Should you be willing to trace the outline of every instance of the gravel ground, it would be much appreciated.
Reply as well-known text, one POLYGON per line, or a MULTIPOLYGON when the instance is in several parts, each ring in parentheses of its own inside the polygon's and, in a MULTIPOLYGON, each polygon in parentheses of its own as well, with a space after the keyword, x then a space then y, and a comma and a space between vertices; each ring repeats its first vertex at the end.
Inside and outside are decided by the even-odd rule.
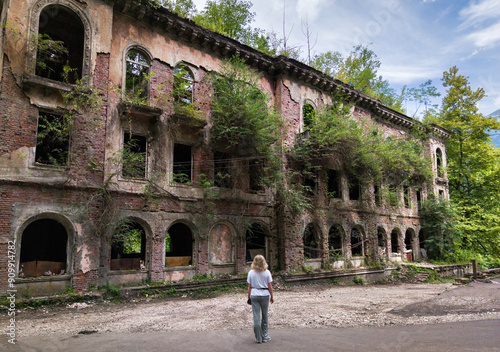
MULTIPOLYGON (((270 306, 270 329, 284 328, 351 327, 397 325, 430 324, 459 321, 468 321, 500 318, 500 278, 488 283, 475 283, 459 287, 448 284, 414 284, 347 286, 322 284, 300 285, 277 289, 275 293, 275 303, 270 306)), ((186 296, 163 299, 151 299, 131 300, 125 303, 80 303, 62 307, 26 308, 19 311, 16 319, 18 336, 69 335, 89 333, 161 331, 187 331, 251 329, 251 308, 246 303, 246 293, 239 292, 227 293, 213 298, 195 299, 186 296)), ((4 330, 9 321, 5 313, 0 318, 0 329, 4 330)))

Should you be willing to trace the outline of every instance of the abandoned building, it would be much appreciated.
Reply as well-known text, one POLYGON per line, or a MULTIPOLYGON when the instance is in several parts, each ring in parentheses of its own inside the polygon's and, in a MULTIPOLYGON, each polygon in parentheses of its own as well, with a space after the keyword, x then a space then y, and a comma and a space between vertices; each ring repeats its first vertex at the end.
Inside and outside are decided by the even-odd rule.
POLYGON ((251 157, 218 148, 210 143, 212 90, 209 75, 220 72, 221 62, 236 56, 260 74, 259 87, 269 95, 287 130, 282 139, 275 142, 289 149, 306 137, 307 123, 304 117, 330 101, 333 91, 341 91, 353 98, 352 118, 371 120, 387 135, 408 137, 417 122, 349 86, 295 60, 268 56, 232 39, 203 28, 164 9, 154 9, 137 0, 1 0, 0 66, 0 293, 5 293, 8 281, 7 260, 14 261, 16 289, 34 293, 63 292, 68 285, 78 291, 109 282, 118 285, 150 281, 191 279, 197 275, 245 274, 254 255, 264 254, 273 270, 296 271, 304 265, 314 268, 343 268, 364 266, 368 258, 378 263, 410 260, 421 257, 424 239, 418 205, 432 195, 448 198, 445 142, 449 132, 435 125, 425 143, 425 151, 432 161, 433 181, 427 184, 409 183, 395 186, 396 199, 387 200, 379 190, 389 185, 357 182, 327 160, 321 174, 301 181, 310 185, 309 197, 314 207, 292 216, 276 206, 276 193, 270 187, 262 187, 255 178, 261 171, 251 157), (194 119, 177 107, 191 107, 198 112, 194 119), (165 91, 172 99, 160 99, 165 91))

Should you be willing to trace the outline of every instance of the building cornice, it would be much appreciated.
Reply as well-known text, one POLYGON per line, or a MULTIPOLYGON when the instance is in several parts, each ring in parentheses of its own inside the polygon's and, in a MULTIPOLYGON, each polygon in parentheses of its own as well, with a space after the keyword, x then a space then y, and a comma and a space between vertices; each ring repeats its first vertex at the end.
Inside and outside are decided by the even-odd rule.
MULTIPOLYGON (((299 61, 282 56, 273 57, 252 48, 224 35, 211 31, 198 25, 193 21, 182 17, 164 8, 157 8, 145 4, 139 0, 104 0, 114 7, 114 11, 135 19, 167 32, 171 35, 194 46, 199 47, 224 58, 230 58, 234 56, 238 56, 245 60, 246 64, 260 71, 273 76, 286 76, 320 90, 330 93, 338 93, 347 98, 355 104, 369 111, 378 118, 405 128, 410 128, 419 122, 399 112, 385 106, 379 100, 369 96, 355 89, 351 86, 337 79, 331 77, 299 61)), ((433 134, 445 139, 450 138, 450 133, 442 127, 433 124, 432 129, 433 134)))

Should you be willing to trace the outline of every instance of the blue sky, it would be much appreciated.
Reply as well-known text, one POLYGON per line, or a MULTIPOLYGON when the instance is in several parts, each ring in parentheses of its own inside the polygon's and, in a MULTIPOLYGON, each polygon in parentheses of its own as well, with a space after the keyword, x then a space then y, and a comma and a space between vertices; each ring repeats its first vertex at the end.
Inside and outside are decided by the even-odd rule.
MULTIPOLYGON (((478 105, 481 113, 488 114, 500 108, 500 0, 251 0, 256 17, 252 25, 269 31, 273 30, 282 36, 283 30, 283 7, 286 2, 286 31, 291 45, 302 45, 302 56, 305 57, 307 52, 306 41, 302 28, 302 23, 307 20, 314 39, 318 38, 312 53, 338 51, 347 55, 355 44, 368 45, 377 54, 382 64, 379 73, 390 82, 391 86, 399 90, 404 85, 415 87, 429 79, 431 79, 440 92, 444 93, 441 80, 443 72, 455 65, 459 68, 459 73, 468 77, 473 88, 483 87, 488 95, 478 105)), ((194 0, 198 10, 203 10, 205 0, 194 0)), ((410 104, 407 112, 411 114, 415 107, 410 104)), ((434 103, 440 103, 440 98, 434 103)))

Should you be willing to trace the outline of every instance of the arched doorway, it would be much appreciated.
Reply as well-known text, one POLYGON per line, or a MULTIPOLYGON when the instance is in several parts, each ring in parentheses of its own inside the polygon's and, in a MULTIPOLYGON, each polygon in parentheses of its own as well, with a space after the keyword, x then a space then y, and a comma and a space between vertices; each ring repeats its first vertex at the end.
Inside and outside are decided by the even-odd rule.
POLYGON ((303 236, 304 256, 305 259, 315 259, 319 258, 320 241, 320 237, 313 224, 310 224, 305 228, 303 236))
POLYGON ((329 231, 328 238, 328 243, 329 261, 337 261, 343 254, 343 244, 345 235, 342 226, 338 224, 331 226, 329 231))
POLYGON ((267 235, 261 225, 257 224, 252 224, 246 231, 246 262, 252 261, 255 256, 259 254, 266 257, 267 253, 266 240, 267 235))
POLYGON ((68 235, 66 228, 58 221, 53 219, 40 219, 34 221, 28 225, 22 234, 21 243, 19 273, 19 277, 33 277, 66 274, 68 262, 68 255, 67 251, 68 235))
POLYGON ((379 259, 382 259, 387 258, 388 260, 388 253, 387 249, 388 245, 387 240, 387 234, 384 228, 379 226, 377 229, 377 252, 379 259))
POLYGON ((351 253, 353 257, 356 256, 362 256, 364 255, 363 246, 363 239, 362 232, 357 228, 352 228, 351 233, 350 239, 351 245, 351 253))
POLYGON ((145 269, 146 255, 146 233, 143 227, 135 221, 130 220, 125 222, 116 229, 111 238, 111 253, 110 270, 138 270, 145 269))
POLYGON ((414 239, 415 235, 415 231, 410 228, 406 230, 405 237, 405 252, 406 258, 403 258, 408 261, 413 261, 414 259, 414 255, 415 255, 413 250, 415 246, 414 247, 415 241, 414 239))
POLYGON ((193 264, 193 249, 194 241, 191 229, 186 225, 182 223, 176 223, 169 228, 165 237, 165 266, 185 266, 193 264))
POLYGON ((393 256, 396 256, 400 254, 401 250, 399 242, 400 234, 401 234, 399 230, 400 229, 393 229, 391 233, 391 246, 390 250, 393 256))

